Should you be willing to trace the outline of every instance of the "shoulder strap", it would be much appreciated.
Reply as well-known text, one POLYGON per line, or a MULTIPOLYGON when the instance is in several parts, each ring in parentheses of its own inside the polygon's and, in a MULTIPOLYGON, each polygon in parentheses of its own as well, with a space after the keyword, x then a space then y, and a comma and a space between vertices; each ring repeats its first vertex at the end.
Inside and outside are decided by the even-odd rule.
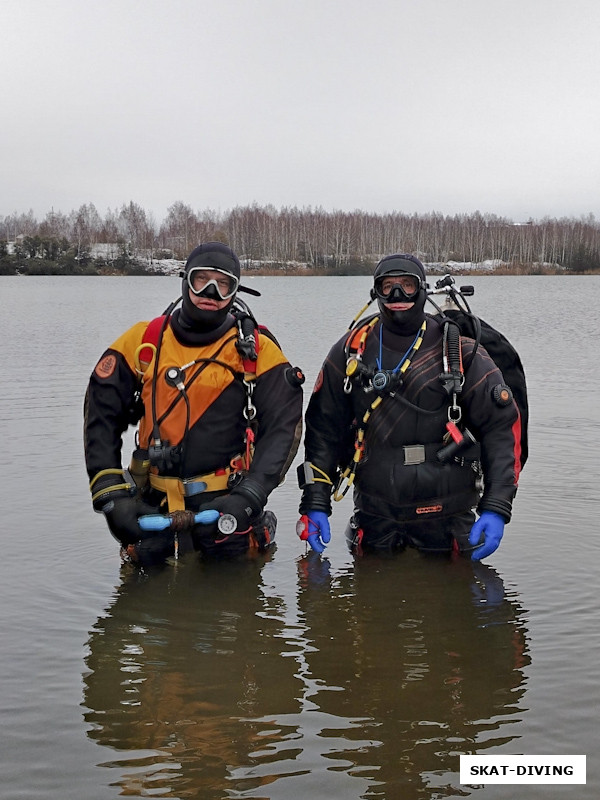
POLYGON ((149 322, 143 337, 142 341, 154 344, 155 347, 158 343, 159 334, 166 315, 160 315, 149 322))
POLYGON ((257 329, 259 333, 264 335, 270 339, 274 344, 276 344, 279 349, 281 349, 279 342, 275 336, 266 326, 262 324, 258 324, 257 329))
POLYGON ((141 375, 145 372, 152 360, 157 348, 161 329, 167 315, 162 315, 155 318, 149 322, 142 338, 142 342, 135 352, 136 371, 141 375))
POLYGON ((349 332, 345 344, 345 350, 347 359, 349 356, 361 357, 366 345, 366 340, 369 333, 373 328, 379 319, 378 315, 377 314, 360 321, 349 332))

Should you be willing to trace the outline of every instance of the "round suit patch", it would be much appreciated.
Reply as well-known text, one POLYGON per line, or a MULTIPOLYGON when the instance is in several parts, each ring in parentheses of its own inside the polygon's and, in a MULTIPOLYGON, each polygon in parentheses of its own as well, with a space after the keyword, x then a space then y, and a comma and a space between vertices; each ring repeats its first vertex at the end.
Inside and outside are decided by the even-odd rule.
POLYGON ((98 363, 95 369, 95 374, 100 378, 105 379, 110 377, 114 373, 117 362, 116 355, 110 354, 103 357, 98 363))

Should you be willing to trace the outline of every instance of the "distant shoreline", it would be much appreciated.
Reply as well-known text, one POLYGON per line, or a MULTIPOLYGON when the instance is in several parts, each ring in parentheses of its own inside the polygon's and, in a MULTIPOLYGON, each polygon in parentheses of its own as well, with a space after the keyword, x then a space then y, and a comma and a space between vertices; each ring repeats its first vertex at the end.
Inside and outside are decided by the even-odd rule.
MULTIPOLYGON (((548 269, 503 268, 493 270, 481 268, 475 268, 444 270, 428 268, 426 264, 427 275, 438 276, 448 274, 465 277, 505 276, 520 277, 528 275, 546 277, 570 275, 600 275, 595 271, 579 271, 556 268, 548 269)), ((0 272, 0 277, 89 277, 178 277, 178 273, 156 271, 141 271, 127 272, 106 270, 79 272, 70 271, 42 272, 29 272, 16 270, 11 272, 0 272)), ((242 280, 254 277, 278 277, 282 278, 293 277, 370 277, 373 273, 335 272, 316 270, 242 270, 242 280)))

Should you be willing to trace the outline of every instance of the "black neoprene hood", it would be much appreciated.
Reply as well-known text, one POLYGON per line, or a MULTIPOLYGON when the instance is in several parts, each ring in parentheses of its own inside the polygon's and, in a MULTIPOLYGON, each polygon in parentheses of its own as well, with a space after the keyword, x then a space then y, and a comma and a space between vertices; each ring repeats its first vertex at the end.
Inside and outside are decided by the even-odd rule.
POLYGON ((377 265, 374 272, 374 281, 385 275, 394 274, 409 274, 417 276, 424 284, 426 280, 426 275, 424 267, 422 263, 417 257, 410 254, 394 254, 384 257, 377 265))
POLYGON ((186 262, 185 269, 186 275, 192 268, 204 267, 209 268, 211 267, 225 271, 234 276, 239 280, 241 276, 241 269, 239 260, 237 256, 231 248, 219 242, 208 242, 200 245, 191 252, 186 262))
MULTIPOLYGON (((379 296, 377 300, 383 326, 400 335, 410 334, 416 331, 422 323, 424 316, 424 307, 426 300, 426 276, 423 264, 417 257, 410 254, 394 254, 385 257, 378 263, 375 269, 373 278, 375 283, 387 275, 400 275, 405 274, 417 276, 420 283, 420 290, 412 302, 412 307, 403 311, 393 310, 387 307, 385 303, 379 296)), ((375 300, 375 292, 373 288, 371 296, 375 300)))

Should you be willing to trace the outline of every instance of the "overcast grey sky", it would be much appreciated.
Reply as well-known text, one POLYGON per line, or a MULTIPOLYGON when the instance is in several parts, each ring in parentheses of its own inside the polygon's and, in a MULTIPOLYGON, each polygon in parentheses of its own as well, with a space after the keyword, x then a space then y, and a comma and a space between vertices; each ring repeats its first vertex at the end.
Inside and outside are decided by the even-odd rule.
POLYGON ((252 204, 350 210, 458 213, 478 210, 512 218, 575 217, 600 212, 600 1, 592 0, 96 0, 3 0, 0 4, 1 35, 0 216, 32 209, 40 220, 51 210, 67 212, 91 201, 102 214, 132 200, 162 221, 170 204, 182 200, 196 211, 252 204))

